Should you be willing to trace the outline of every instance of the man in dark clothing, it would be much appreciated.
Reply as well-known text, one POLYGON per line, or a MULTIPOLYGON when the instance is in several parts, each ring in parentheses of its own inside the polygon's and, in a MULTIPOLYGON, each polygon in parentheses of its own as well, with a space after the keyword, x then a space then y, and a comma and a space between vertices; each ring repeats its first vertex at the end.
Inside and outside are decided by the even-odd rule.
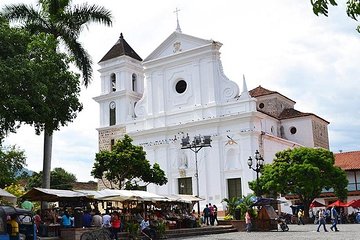
POLYGON ((203 211, 204 219, 204 223, 206 223, 206 225, 210 225, 209 224, 210 210, 208 206, 208 204, 206 204, 206 206, 203 211))
POLYGON ((90 213, 88 212, 90 211, 85 211, 82 217, 83 227, 87 227, 85 228, 91 227, 92 219, 92 217, 90 213))

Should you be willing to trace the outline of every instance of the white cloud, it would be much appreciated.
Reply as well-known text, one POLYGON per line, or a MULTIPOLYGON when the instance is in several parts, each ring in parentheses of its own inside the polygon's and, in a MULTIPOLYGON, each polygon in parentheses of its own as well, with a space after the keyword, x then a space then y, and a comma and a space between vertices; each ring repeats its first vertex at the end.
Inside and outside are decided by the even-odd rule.
MULTIPOLYGON (((359 141, 360 137, 358 120, 360 116, 359 106, 360 102, 359 91, 360 61, 359 57, 360 49, 359 41, 360 35, 355 30, 357 23, 346 16, 344 2, 338 7, 330 7, 330 17, 318 17, 314 15, 309 1, 292 1, 284 0, 272 1, 230 0, 222 2, 207 0, 192 1, 188 0, 176 1, 161 0, 147 1, 136 0, 130 1, 120 1, 106 0, 100 1, 91 0, 86 1, 104 6, 112 11, 115 20, 112 28, 92 24, 81 36, 81 40, 93 59, 94 79, 88 89, 83 89, 81 95, 84 105, 84 109, 75 121, 54 135, 52 167, 60 166, 75 174, 79 180, 89 180, 91 168, 98 148, 97 131, 99 120, 97 104, 91 99, 100 93, 98 67, 97 63, 114 44, 122 31, 128 42, 143 59, 148 55, 176 29, 175 7, 180 8, 179 19, 183 33, 207 39, 213 39, 224 44, 221 49, 224 71, 229 78, 240 83, 244 73, 249 89, 261 85, 266 88, 277 91, 296 101, 296 108, 301 111, 314 113, 330 121, 329 134, 331 150, 360 150, 359 141)), ((16 144, 25 149, 28 157, 28 167, 37 171, 42 170, 42 137, 36 136, 31 128, 23 128, 16 135, 12 135, 7 139, 7 143, 16 144)), ((0 5, 17 2, 36 3, 32 0, 3 0, 0 5)), ((74 0, 73 4, 87 2, 83 0, 74 0)))

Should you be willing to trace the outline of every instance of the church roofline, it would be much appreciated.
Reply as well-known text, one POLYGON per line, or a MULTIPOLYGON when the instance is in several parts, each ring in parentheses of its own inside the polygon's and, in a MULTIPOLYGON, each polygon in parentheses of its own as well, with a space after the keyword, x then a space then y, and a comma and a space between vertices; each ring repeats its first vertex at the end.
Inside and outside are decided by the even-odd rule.
MULTIPOLYGON (((180 32, 175 31, 169 35, 159 46, 144 59, 144 62, 147 62, 153 60, 155 56, 157 56, 163 48, 169 44, 173 44, 173 41, 178 38, 183 38, 188 39, 192 41, 198 42, 201 41, 203 45, 210 45, 214 43, 215 41, 211 40, 208 40, 196 37, 180 32)), ((220 42, 215 42, 219 44, 222 45, 220 42)))
POLYGON ((296 102, 293 100, 283 95, 276 91, 269 90, 265 88, 263 88, 260 84, 259 86, 249 91, 250 96, 255 98, 260 97, 275 94, 279 95, 287 99, 295 104, 296 102))
POLYGON ((115 44, 104 56, 99 62, 100 63, 104 61, 112 59, 117 57, 124 56, 124 55, 140 61, 142 61, 142 59, 132 48, 126 41, 124 38, 122 32, 117 42, 115 44))

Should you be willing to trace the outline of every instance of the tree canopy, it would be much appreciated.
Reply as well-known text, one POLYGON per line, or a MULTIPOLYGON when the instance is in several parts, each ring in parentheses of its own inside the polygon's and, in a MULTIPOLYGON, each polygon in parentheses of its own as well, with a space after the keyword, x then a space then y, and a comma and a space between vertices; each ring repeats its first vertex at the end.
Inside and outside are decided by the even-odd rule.
MULTIPOLYGON (((73 185, 77 180, 74 174, 68 172, 62 168, 55 168, 51 171, 50 176, 50 183, 52 188, 55 189, 71 190, 73 185)), ((33 174, 28 180, 28 182, 26 188, 28 190, 35 187, 41 187, 42 185, 42 176, 43 174, 41 170, 39 173, 33 173, 33 174)))
MULTIPOLYGON (((319 197, 321 192, 325 189, 331 189, 339 199, 344 199, 347 195, 347 189, 346 189, 348 182, 345 171, 333 164, 335 162, 333 153, 325 149, 319 148, 311 148, 301 147, 299 148, 289 149, 276 153, 274 161, 270 164, 266 164, 262 170, 259 180, 260 192, 272 196, 279 194, 289 194, 296 195, 300 201, 304 204, 305 209, 305 213, 308 213, 309 205, 315 198, 319 197)), ((256 180, 250 183, 250 188, 254 190, 256 187, 256 180)))
POLYGON ((0 148, 0 188, 4 188, 16 182, 17 173, 23 169, 26 164, 26 160, 24 152, 15 146, 5 148, 5 147, 0 148))
POLYGON ((146 158, 146 153, 141 146, 136 146, 132 144, 132 139, 126 134, 123 139, 117 141, 115 145, 113 145, 111 151, 103 150, 96 154, 95 162, 91 174, 94 177, 102 180, 107 187, 112 188, 114 183, 119 189, 125 188, 130 189, 137 188, 140 181, 148 184, 151 183, 162 185, 167 183, 167 179, 164 172, 156 162, 152 166, 146 158), (104 177, 109 182, 103 180, 104 177))
POLYGON ((82 30, 90 23, 100 23, 111 27, 112 21, 112 17, 111 12, 103 7, 86 3, 76 5, 72 5, 72 0, 38 0, 37 6, 35 9, 33 6, 24 4, 11 4, 4 7, 3 12, 4 17, 11 21, 20 23, 32 33, 36 34, 40 33, 44 33, 52 35, 58 40, 62 41, 67 49, 69 54, 73 57, 75 64, 82 72, 84 83, 86 87, 89 84, 92 76, 92 63, 91 58, 78 39, 82 30))
POLYGON ((3 20, 0 24, 0 94, 2 101, 0 108, 0 135, 3 136, 8 132, 15 132, 22 122, 34 126, 38 135, 45 127, 50 132, 56 130, 70 122, 75 118, 78 112, 82 110, 82 105, 79 101, 80 87, 80 83, 78 75, 68 70, 71 59, 64 54, 56 52, 57 41, 53 36, 44 34, 32 35, 24 30, 9 27, 8 23, 3 20))
MULTIPOLYGON (((337 6, 337 0, 311 0, 311 3, 313 7, 313 11, 318 17, 320 13, 321 14, 327 16, 328 16, 328 11, 329 5, 336 6, 337 6)), ((346 12, 348 16, 356 21, 358 21, 358 19, 357 19, 360 15, 360 1, 358 0, 347 0, 346 7, 346 12)), ((357 30, 360 34, 360 24, 357 28, 357 30)))

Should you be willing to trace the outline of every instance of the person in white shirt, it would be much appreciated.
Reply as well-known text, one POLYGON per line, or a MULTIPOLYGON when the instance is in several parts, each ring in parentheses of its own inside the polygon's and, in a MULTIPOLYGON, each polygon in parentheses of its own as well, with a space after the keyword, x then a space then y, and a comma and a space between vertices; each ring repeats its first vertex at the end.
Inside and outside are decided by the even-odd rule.
POLYGON ((105 228, 111 228, 111 217, 108 212, 107 210, 106 212, 102 217, 102 227, 105 228))
POLYGON ((156 234, 155 230, 150 227, 150 223, 147 216, 145 215, 144 219, 142 220, 140 224, 141 232, 145 233, 144 234, 152 239, 155 239, 156 238, 156 234))

